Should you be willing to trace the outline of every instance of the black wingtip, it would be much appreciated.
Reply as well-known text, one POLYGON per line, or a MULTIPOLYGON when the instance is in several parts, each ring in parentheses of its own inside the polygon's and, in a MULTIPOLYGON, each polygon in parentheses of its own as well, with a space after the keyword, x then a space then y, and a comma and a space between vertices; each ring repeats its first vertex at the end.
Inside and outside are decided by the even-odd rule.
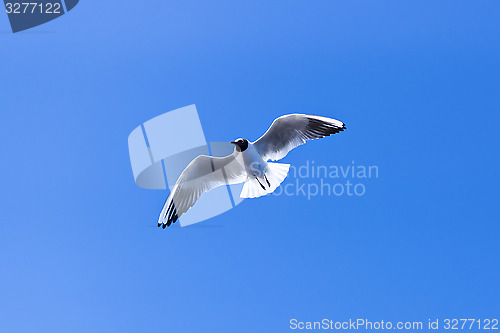
POLYGON ((164 229, 166 228, 164 227, 169 227, 171 224, 176 222, 178 218, 177 210, 175 205, 173 201, 171 201, 164 215, 163 216, 164 221, 162 227, 164 229))
POLYGON ((313 118, 309 118, 308 129, 307 127, 308 133, 308 139, 313 139, 320 138, 336 134, 345 130, 346 126, 343 122, 341 126, 337 126, 340 124, 329 123, 318 119, 313 118))
POLYGON ((169 226, 173 223, 175 223, 178 219, 179 218, 176 211, 175 211, 174 215, 169 220, 167 223, 167 226, 169 226))
POLYGON ((158 223, 157 227, 158 226, 159 228, 162 224, 163 223, 158 223))

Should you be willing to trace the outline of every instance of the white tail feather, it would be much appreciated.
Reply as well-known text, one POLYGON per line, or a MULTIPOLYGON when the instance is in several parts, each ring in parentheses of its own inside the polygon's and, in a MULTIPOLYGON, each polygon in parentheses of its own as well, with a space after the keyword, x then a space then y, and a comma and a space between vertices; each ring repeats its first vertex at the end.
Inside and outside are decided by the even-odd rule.
POLYGON ((269 181, 270 187, 265 180, 260 182, 254 178, 250 178, 246 181, 240 194, 240 198, 254 198, 266 195, 273 192, 284 180, 287 176, 291 164, 275 163, 268 163, 268 169, 266 173, 267 180, 269 181), (264 190, 261 185, 261 183, 265 188, 264 190))

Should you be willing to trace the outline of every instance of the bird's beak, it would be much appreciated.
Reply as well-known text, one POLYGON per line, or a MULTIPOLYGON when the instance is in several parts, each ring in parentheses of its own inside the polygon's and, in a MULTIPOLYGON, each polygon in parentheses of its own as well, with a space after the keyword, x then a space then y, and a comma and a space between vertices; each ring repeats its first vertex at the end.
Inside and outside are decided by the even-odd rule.
POLYGON ((234 141, 229 142, 232 144, 235 144, 236 146, 236 142, 234 141))

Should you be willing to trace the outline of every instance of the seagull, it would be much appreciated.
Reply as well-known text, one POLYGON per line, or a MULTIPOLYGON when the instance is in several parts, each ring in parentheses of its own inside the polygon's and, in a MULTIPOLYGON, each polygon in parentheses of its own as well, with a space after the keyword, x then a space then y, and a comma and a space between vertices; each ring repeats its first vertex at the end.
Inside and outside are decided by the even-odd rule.
POLYGON ((232 154, 224 157, 216 157, 200 155, 193 159, 183 171, 169 193, 158 220, 158 227, 162 226, 164 228, 174 223, 195 204, 202 194, 220 186, 245 183, 239 197, 244 198, 254 198, 263 196, 273 192, 283 181, 288 173, 290 164, 267 162, 281 160, 293 149, 311 140, 321 138, 344 131, 346 127, 343 122, 322 116, 300 114, 288 114, 275 119, 271 126, 255 143, 242 138, 230 142, 235 146, 232 154))

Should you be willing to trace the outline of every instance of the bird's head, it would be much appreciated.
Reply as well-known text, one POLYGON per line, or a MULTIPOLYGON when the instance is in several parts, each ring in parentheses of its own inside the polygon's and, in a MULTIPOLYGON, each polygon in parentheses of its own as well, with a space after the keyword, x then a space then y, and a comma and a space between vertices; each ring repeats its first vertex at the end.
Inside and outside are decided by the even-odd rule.
POLYGON ((248 147, 249 143, 248 140, 241 138, 238 139, 229 143, 231 143, 235 145, 235 149, 239 152, 241 152, 245 151, 248 147))

